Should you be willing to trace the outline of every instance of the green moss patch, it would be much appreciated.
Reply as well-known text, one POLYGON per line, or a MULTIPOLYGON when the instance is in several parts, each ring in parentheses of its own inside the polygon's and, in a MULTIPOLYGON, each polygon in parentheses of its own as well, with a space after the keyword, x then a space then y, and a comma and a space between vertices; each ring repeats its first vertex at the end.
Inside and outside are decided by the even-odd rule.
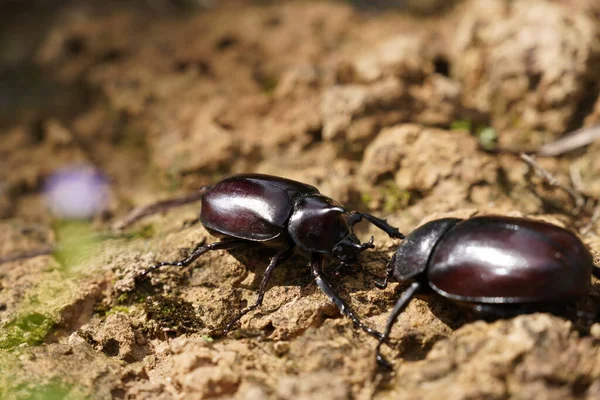
POLYGON ((0 336, 0 349, 7 350, 14 348, 22 344, 35 345, 40 345, 52 330, 56 323, 53 318, 46 314, 35 312, 20 315, 4 326, 0 336))
POLYGON ((161 331, 171 332, 176 334, 191 333, 196 332, 204 326, 192 304, 176 296, 170 296, 156 295, 158 296, 148 297, 144 305, 144 309, 147 315, 148 320, 153 321, 157 324, 156 328, 161 331))

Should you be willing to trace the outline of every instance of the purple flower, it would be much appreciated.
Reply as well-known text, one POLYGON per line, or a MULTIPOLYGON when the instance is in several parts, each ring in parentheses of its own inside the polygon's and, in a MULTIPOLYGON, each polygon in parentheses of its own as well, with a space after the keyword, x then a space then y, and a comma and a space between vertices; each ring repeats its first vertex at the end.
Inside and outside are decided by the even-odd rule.
POLYGON ((77 166, 62 169, 57 171, 48 178, 45 183, 45 192, 47 205, 52 214, 60 218, 69 219, 89 219, 106 209, 109 192, 107 181, 103 174, 98 170, 92 167, 86 166, 77 166))

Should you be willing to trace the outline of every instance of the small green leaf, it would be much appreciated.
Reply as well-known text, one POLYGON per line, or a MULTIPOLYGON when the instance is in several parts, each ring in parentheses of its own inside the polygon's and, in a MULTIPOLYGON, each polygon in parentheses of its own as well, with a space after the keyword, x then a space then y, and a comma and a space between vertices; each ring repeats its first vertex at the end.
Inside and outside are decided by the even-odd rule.
POLYGON ((472 127, 472 125, 471 121, 467 120, 455 120, 457 121, 453 121, 450 125, 450 130, 458 130, 462 131, 465 130, 467 131, 471 131, 472 127))
POLYGON ((478 131, 478 134, 477 134, 480 145, 484 148, 489 150, 495 148, 497 143, 498 137, 497 133, 495 129, 491 127, 486 127, 478 131))

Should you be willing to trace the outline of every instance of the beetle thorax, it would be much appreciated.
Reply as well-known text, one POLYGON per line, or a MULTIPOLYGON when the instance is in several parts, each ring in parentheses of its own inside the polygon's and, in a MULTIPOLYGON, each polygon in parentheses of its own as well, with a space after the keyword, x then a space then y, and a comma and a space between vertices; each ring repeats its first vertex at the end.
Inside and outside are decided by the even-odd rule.
POLYGON ((349 224, 349 218, 348 214, 344 208, 334 200, 320 194, 311 194, 311 195, 300 197, 294 203, 294 207, 288 225, 288 231, 291 237, 299 247, 308 252, 314 252, 331 254, 335 246, 342 240, 352 234, 352 229, 349 224))
POLYGON ((392 259, 393 271, 393 275, 396 280, 401 281, 412 279, 423 273, 427 270, 429 260, 435 247, 448 230, 462 220, 454 218, 446 218, 429 222, 413 231, 410 235, 407 236, 398 248, 392 259))

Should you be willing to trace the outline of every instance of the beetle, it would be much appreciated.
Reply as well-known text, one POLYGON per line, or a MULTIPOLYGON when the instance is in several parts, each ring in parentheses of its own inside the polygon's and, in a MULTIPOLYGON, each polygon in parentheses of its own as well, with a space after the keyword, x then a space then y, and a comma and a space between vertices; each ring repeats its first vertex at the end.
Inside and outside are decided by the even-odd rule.
POLYGON ((384 331, 376 350, 376 359, 381 366, 391 366, 380 353, 382 344, 386 341, 399 314, 415 294, 421 291, 431 291, 471 309, 476 316, 484 318, 500 318, 533 311, 547 304, 568 302, 586 295, 590 289, 592 272, 600 277, 599 268, 594 267, 592 254, 574 233, 549 223, 530 219, 501 216, 478 216, 467 219, 445 218, 428 222, 410 233, 400 245, 387 266, 387 275, 382 283, 376 285, 384 289, 391 278, 397 281, 412 281, 411 285, 398 299, 389 317, 384 331))
POLYGON ((364 218, 393 238, 404 238, 403 234, 384 220, 366 213, 347 210, 334 200, 319 193, 318 189, 310 185, 279 177, 260 174, 238 174, 226 178, 206 189, 201 200, 200 223, 214 236, 221 240, 204 246, 199 244, 186 259, 174 262, 161 262, 150 267, 143 272, 142 276, 166 265, 185 267, 206 252, 214 250, 231 250, 256 244, 272 248, 276 251, 266 269, 260 285, 256 302, 243 310, 225 326, 222 334, 227 334, 231 327, 246 314, 261 305, 273 270, 290 258, 296 249, 310 256, 310 268, 318 286, 354 324, 379 339, 382 334, 364 325, 354 313, 334 291, 322 271, 327 257, 339 259, 341 266, 353 264, 361 252, 373 247, 373 236, 368 243, 361 243, 353 231, 353 227, 364 218))

